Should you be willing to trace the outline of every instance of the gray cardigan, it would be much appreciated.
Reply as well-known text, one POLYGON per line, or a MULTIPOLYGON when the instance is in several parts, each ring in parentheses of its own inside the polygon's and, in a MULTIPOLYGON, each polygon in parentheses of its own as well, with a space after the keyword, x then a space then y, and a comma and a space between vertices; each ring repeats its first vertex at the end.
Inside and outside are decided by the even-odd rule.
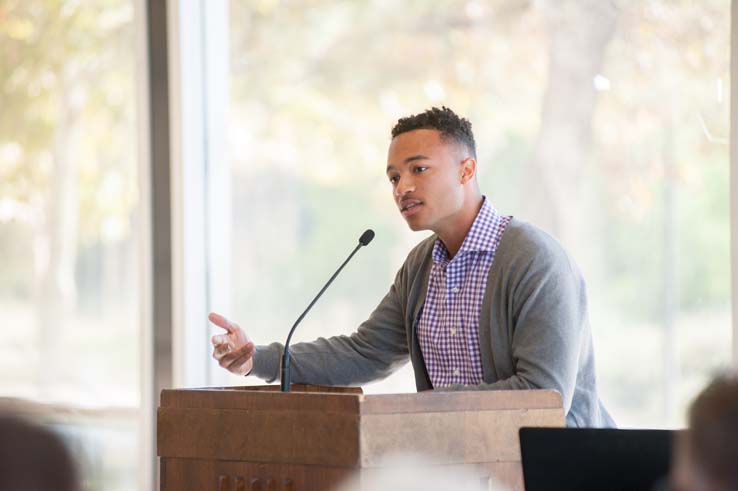
MULTIPOLYGON (((599 400, 595 376, 595 367, 584 280, 574 263, 555 239, 539 229, 513 218, 507 227, 498 246, 489 274, 481 312, 479 337, 484 383, 476 386, 450 386, 440 390, 471 390, 554 389, 561 392, 568 426, 608 427, 616 425, 599 400)), ((432 261, 432 248, 437 237, 433 235, 416 246, 409 254, 388 293, 366 321, 350 336, 341 335, 292 345, 292 382, 328 385, 362 385, 385 377, 407 362, 408 354, 413 366, 417 391, 432 389, 416 334, 416 323, 425 300, 432 261)), ((257 347, 252 374, 271 382, 278 378, 283 345, 277 343, 257 347)))

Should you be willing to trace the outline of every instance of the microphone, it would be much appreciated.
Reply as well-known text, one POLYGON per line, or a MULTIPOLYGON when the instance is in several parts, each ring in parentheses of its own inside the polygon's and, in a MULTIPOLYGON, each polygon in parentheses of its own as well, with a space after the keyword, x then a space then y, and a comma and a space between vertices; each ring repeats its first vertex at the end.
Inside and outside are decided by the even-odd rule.
POLYGON ((317 301, 338 275, 341 271, 361 247, 369 244, 373 239, 375 235, 374 230, 368 229, 363 233, 359 239, 359 243, 319 292, 315 298, 311 302, 303 313, 298 318, 292 327, 288 335, 284 348, 281 366, 281 392, 290 392, 290 359, 289 344, 296 328, 317 301))

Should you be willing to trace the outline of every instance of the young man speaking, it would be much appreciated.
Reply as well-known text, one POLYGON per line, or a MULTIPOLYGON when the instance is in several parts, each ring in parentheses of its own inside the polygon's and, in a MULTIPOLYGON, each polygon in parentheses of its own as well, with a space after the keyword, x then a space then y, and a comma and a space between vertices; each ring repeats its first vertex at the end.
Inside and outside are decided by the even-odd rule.
MULTIPOLYGON (((555 389, 562 394, 568 426, 615 426, 598 397, 584 280, 571 258, 553 238, 529 224, 498 213, 480 191, 477 180, 476 148, 470 122, 445 107, 400 119, 392 131, 386 170, 396 205, 412 230, 431 230, 435 234, 417 245, 408 255, 386 296, 354 334, 292 345, 292 382, 328 385, 360 385, 385 377, 411 358, 418 390, 476 390, 555 389)), ((255 346, 239 326, 214 312, 208 318, 227 332, 213 337, 213 357, 225 368, 238 375, 252 375, 271 381, 278 379, 283 345, 255 346)))

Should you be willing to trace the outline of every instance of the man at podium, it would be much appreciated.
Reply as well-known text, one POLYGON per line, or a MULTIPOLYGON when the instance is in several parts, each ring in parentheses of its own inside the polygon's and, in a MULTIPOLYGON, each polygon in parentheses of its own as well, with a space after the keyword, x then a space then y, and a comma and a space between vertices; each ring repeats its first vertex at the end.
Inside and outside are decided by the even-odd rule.
MULTIPOLYGON (((411 250, 384 299, 351 336, 338 336, 292 345, 292 382, 325 385, 361 385, 387 376, 410 358, 418 390, 478 390, 555 389, 561 393, 568 426, 609 427, 615 424, 599 399, 584 279, 573 261, 554 238, 528 223, 499 213, 479 190, 475 142, 470 122, 444 106, 400 119, 392 130, 386 172, 398 210, 413 231, 430 230, 435 233, 411 250)), ((226 370, 239 375, 254 375, 271 382, 279 377, 283 345, 279 343, 256 347, 241 327, 214 312, 208 318, 227 332, 213 337, 213 356, 226 370)))

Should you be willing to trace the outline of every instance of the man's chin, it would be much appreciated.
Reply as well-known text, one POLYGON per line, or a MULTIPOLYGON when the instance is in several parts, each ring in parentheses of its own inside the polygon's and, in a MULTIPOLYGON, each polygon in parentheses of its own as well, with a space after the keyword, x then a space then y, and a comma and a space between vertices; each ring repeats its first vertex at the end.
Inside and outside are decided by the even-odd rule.
POLYGON ((409 228, 413 231, 421 231, 429 229, 425 225, 425 224, 418 220, 414 220, 412 218, 414 217, 408 217, 407 219, 406 217, 406 222, 409 228))

